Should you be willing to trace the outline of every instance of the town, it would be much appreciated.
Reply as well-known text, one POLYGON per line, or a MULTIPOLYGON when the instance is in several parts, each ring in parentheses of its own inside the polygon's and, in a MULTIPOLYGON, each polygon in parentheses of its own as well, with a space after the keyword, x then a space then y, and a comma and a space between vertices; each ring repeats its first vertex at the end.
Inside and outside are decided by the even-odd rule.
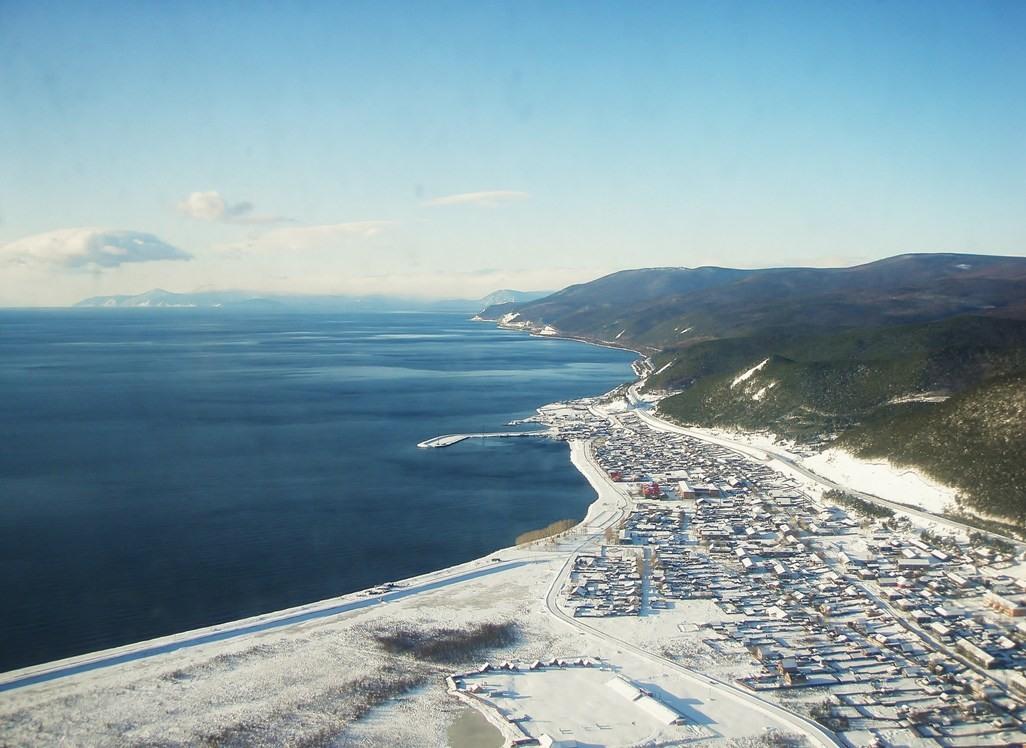
POLYGON ((735 684, 812 718, 852 745, 1016 745, 1026 739, 1022 721, 1026 718, 1026 579, 1011 573, 1023 559, 1012 546, 919 527, 898 513, 823 494, 797 479, 741 453, 680 433, 654 428, 615 396, 564 403, 541 409, 538 418, 561 440, 591 439, 591 456, 630 500, 628 510, 594 548, 582 549, 575 557, 560 594, 560 604, 574 616, 602 621, 666 617, 676 638, 689 637, 705 658, 746 663, 734 678, 735 684))

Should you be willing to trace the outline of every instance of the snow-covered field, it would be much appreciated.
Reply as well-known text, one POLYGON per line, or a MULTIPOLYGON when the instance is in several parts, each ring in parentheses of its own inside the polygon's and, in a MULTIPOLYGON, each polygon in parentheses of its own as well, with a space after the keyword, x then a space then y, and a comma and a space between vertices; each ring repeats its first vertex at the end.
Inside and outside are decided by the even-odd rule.
POLYGON ((955 490, 931 479, 914 469, 896 466, 885 460, 865 460, 840 449, 828 449, 815 456, 805 458, 801 461, 806 467, 831 480, 891 501, 912 505, 932 513, 941 513, 955 509, 958 495, 955 490))
MULTIPOLYGON (((512 672, 502 671, 485 673, 469 679, 488 694, 481 699, 515 716, 531 731, 533 737, 548 735, 554 738, 570 735, 586 745, 633 745, 646 740, 668 739, 685 741, 708 736, 701 726, 703 715, 689 706, 689 699, 680 699, 661 693, 662 700, 679 713, 687 715, 690 724, 675 726, 665 724, 638 704, 609 686, 610 681, 621 682, 614 670, 592 667, 565 668, 512 672), (568 693, 575 694, 573 699, 565 698, 568 693)), ((652 678, 638 684, 656 694, 658 686, 652 678)))
POLYGON ((421 631, 511 621, 521 626, 521 641, 498 656, 540 657, 561 655, 580 648, 577 635, 551 624, 541 610, 540 597, 566 556, 544 545, 531 550, 503 551, 504 558, 516 554, 534 562, 508 571, 342 615, 224 642, 214 643, 0 694, 0 745, 108 745, 445 745, 448 725, 464 707, 445 692, 446 667, 384 652, 373 635, 399 626, 421 631), (380 700, 388 704, 366 711, 380 700))

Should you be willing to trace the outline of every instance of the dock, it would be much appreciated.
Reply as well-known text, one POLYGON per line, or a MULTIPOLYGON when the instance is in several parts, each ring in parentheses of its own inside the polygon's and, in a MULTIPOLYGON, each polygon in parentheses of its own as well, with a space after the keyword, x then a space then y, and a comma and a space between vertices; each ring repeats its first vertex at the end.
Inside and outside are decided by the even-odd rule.
POLYGON ((423 448, 442 448, 450 446, 470 438, 501 438, 524 437, 548 437, 550 432, 546 431, 502 432, 480 433, 454 434, 438 436, 418 443, 416 447, 423 448))

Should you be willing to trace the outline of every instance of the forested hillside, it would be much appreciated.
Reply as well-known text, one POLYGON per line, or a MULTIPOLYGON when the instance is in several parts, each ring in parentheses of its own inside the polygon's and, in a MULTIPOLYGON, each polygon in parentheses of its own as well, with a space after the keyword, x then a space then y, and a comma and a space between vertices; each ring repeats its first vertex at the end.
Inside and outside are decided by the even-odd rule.
POLYGON ((649 390, 675 392, 660 403, 660 411, 682 423, 768 430, 803 441, 830 439, 861 456, 883 457, 918 468, 961 491, 970 507, 1026 523, 1026 258, 944 255, 905 255, 853 268, 744 270, 668 268, 621 272, 526 304, 492 307, 485 315, 528 330, 548 327, 564 334, 633 347, 650 355, 654 371, 646 385, 649 390))

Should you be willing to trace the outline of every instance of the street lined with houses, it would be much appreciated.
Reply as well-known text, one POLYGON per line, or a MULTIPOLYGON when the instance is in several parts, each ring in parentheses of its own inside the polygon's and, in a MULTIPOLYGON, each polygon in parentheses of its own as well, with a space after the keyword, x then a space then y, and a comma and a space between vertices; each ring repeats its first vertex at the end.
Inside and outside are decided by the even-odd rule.
MULTIPOLYGON (((569 560, 557 603, 574 619, 599 632, 605 623, 622 633, 652 617, 667 619, 667 640, 686 632, 710 659, 747 657, 753 667, 733 684, 817 720, 849 745, 1004 745, 1022 741, 1026 680, 1022 675, 1026 637, 1026 580, 1002 571, 1023 560, 1016 547, 979 534, 975 544, 967 543, 958 523, 931 523, 926 531, 914 524, 925 513, 885 506, 868 515, 823 498, 810 483, 778 469, 775 454, 745 445, 717 444, 611 398, 605 402, 585 401, 541 410, 542 418, 558 433, 590 436, 594 459, 632 502, 624 518, 605 533, 603 543, 569 560)), ((835 484, 812 476, 821 487, 836 488, 835 484)))

